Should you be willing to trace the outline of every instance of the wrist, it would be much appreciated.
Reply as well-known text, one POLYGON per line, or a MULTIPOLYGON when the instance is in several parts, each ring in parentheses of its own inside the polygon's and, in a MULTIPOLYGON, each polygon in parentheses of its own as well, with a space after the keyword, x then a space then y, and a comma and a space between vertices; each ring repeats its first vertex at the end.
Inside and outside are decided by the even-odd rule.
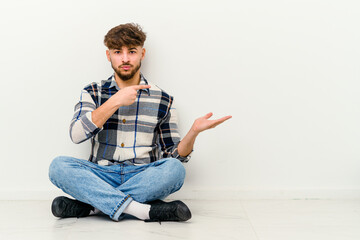
POLYGON ((112 97, 107 100, 110 101, 111 105, 115 107, 117 109, 125 105, 120 101, 118 99, 114 98, 113 99, 112 97))
POLYGON ((189 130, 189 134, 190 134, 195 137, 201 132, 195 129, 197 128, 191 127, 190 132, 189 130))

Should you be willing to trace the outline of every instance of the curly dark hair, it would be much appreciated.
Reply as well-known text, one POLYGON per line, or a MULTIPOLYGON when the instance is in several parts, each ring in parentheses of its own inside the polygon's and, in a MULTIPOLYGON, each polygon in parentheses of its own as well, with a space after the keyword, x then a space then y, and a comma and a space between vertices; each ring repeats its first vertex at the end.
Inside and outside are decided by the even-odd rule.
POLYGON ((129 47, 134 47, 139 46, 143 47, 144 43, 146 39, 146 33, 143 32, 141 26, 137 24, 133 23, 125 23, 127 24, 122 24, 113 28, 110 30, 108 32, 105 36, 104 41, 105 46, 109 48, 110 49, 120 49, 124 46, 129 47))

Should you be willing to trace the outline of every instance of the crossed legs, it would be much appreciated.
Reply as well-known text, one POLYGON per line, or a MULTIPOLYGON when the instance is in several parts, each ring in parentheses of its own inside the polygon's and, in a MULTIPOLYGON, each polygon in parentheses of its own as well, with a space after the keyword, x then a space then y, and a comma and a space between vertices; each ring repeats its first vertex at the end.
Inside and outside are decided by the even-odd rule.
POLYGON ((100 166, 85 160, 69 157, 62 156, 54 159, 49 168, 49 178, 54 185, 81 202, 86 203, 98 209, 107 215, 113 220, 118 221, 125 208, 133 201, 144 203, 158 199, 164 198, 180 189, 183 184, 185 176, 185 170, 182 164, 179 160, 171 158, 164 159, 145 165, 139 166, 135 166, 123 164, 108 166, 100 166))

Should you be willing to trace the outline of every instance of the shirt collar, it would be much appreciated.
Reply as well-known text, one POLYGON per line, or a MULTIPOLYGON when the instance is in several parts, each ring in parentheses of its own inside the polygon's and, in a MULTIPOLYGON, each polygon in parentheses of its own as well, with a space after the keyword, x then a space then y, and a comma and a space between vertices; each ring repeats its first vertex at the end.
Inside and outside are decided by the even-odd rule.
MULTIPOLYGON (((115 80, 115 78, 114 74, 108 79, 111 80, 109 87, 110 88, 114 87, 118 90, 120 90, 120 89, 117 84, 115 80)), ((148 81, 145 78, 141 72, 140 75, 140 80, 139 85, 148 85, 148 81)), ((150 97, 150 92, 149 88, 145 89, 140 89, 143 91, 145 91, 150 97)))

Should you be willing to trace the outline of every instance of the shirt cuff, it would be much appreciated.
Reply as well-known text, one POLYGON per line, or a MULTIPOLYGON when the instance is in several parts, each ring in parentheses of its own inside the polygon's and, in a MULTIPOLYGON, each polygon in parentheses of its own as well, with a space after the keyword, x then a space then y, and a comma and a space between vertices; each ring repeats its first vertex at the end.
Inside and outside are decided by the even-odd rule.
POLYGON ((191 157, 193 150, 186 156, 185 157, 181 156, 180 155, 178 152, 178 148, 176 145, 176 149, 175 147, 173 154, 172 152, 172 156, 174 156, 174 157, 182 162, 184 162, 184 163, 189 161, 191 158, 191 157))
POLYGON ((87 134, 86 135, 90 134, 94 135, 96 134, 104 128, 98 128, 92 121, 92 112, 88 112, 82 116, 82 119, 81 119, 85 130, 87 134))

